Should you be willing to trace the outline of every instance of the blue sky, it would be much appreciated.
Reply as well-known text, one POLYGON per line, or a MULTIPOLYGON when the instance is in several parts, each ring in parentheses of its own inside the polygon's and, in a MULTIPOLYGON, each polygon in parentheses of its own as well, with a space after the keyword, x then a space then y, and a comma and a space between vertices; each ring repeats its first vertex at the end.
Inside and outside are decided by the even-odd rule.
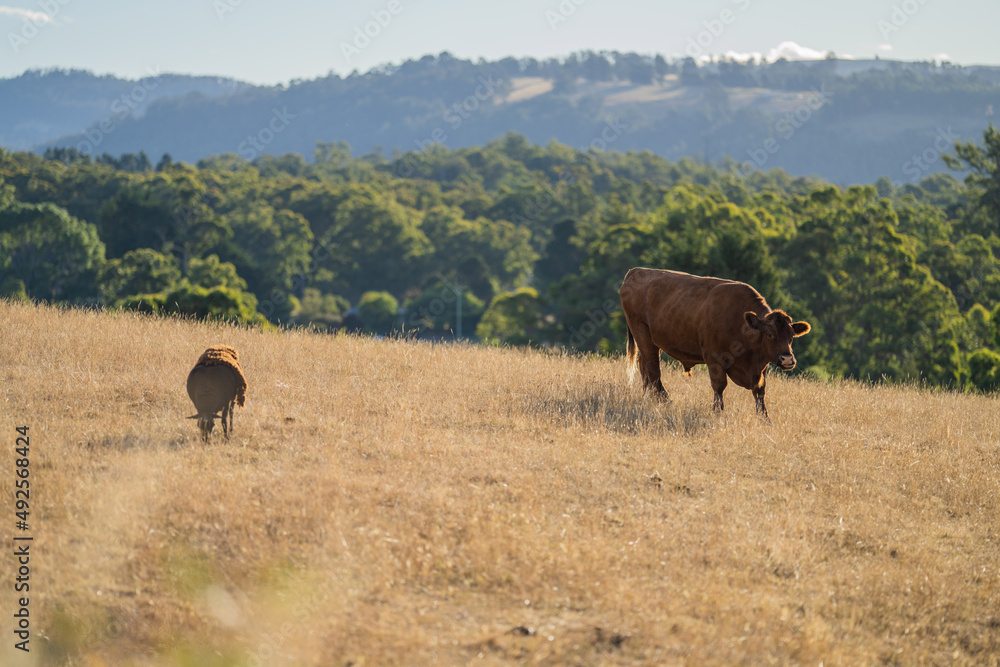
POLYGON ((312 0, 171 0, 0 0, 0 78, 15 76, 28 69, 62 67, 139 79, 151 72, 221 75, 270 85, 325 75, 331 71, 341 74, 446 51, 463 58, 550 57, 587 49, 629 51, 670 56, 725 54, 806 57, 831 51, 842 56, 912 60, 947 59, 959 64, 1000 64, 1000 43, 995 33, 1000 23, 1000 3, 995 0, 823 0, 710 0, 703 2, 664 0, 363 0, 352 2, 312 0))

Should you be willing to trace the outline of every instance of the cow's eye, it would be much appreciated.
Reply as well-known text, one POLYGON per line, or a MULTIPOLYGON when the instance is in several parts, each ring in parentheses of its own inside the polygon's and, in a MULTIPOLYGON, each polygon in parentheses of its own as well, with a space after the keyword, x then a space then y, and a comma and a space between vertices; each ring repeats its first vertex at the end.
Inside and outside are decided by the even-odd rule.
POLYGON ((769 331, 768 330, 767 335, 770 340, 774 340, 775 338, 775 334, 769 331))

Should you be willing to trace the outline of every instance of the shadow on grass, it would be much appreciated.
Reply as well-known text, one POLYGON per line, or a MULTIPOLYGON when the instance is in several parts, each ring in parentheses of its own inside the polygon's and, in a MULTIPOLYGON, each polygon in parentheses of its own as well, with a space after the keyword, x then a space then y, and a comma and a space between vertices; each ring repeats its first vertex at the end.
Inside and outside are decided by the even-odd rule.
POLYGON ((692 436, 710 427, 712 423, 712 414, 703 409, 682 405, 628 389, 610 386, 588 388, 568 389, 561 395, 545 394, 524 397, 524 409, 528 413, 566 425, 579 425, 602 428, 615 433, 658 435, 656 434, 680 434, 692 436))
MULTIPOLYGON (((86 449, 105 452, 109 451, 116 452, 126 452, 136 450, 156 450, 164 447, 170 450, 174 450, 182 448, 197 435, 189 437, 175 437, 167 441, 156 438, 134 434, 124 434, 104 437, 79 443, 86 449)), ((202 444, 199 436, 196 443, 202 444)))

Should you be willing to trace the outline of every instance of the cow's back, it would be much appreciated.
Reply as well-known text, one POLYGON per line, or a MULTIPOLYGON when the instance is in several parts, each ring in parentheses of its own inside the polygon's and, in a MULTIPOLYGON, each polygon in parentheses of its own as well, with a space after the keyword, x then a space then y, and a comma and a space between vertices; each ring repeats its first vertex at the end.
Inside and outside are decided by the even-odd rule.
POLYGON ((740 334, 744 311, 751 310, 766 312, 766 303, 754 289, 744 283, 711 277, 702 277, 676 271, 642 268, 634 268, 627 273, 620 290, 623 306, 628 318, 641 322, 648 326, 653 343, 669 355, 683 362, 700 363, 719 346, 726 350, 733 339, 740 334))

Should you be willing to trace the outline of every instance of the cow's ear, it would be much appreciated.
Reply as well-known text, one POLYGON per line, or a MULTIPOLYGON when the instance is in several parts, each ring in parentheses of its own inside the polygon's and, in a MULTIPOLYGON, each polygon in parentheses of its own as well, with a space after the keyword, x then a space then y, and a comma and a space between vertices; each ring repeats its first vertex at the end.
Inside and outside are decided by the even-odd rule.
POLYGON ((792 323, 793 337, 798 337, 806 334, 811 331, 811 327, 809 323, 804 321, 801 321, 792 323))
POLYGON ((745 321, 750 327, 752 329, 760 330, 763 325, 763 321, 759 318, 757 314, 752 311, 746 311, 744 314, 745 321))

